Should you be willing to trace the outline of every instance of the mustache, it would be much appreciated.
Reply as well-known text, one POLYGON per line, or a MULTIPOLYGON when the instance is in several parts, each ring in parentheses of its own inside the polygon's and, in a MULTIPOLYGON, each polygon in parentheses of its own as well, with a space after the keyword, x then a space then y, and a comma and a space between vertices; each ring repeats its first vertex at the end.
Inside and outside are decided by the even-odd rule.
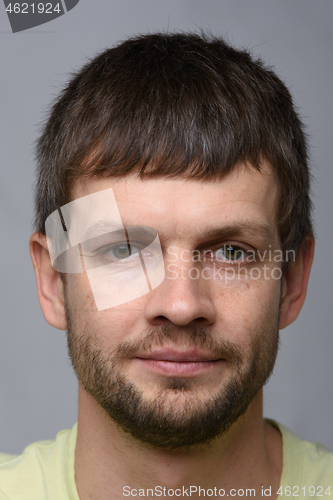
POLYGON ((116 350, 115 355, 116 358, 125 358, 136 357, 137 354, 150 353, 157 347, 169 346, 187 348, 196 348, 208 353, 217 358, 222 358, 240 365, 243 357, 241 352, 237 345, 229 341, 220 339, 223 336, 216 331, 201 327, 184 328, 180 329, 172 325, 165 325, 151 329, 150 327, 142 331, 140 338, 137 341, 121 343, 116 350))

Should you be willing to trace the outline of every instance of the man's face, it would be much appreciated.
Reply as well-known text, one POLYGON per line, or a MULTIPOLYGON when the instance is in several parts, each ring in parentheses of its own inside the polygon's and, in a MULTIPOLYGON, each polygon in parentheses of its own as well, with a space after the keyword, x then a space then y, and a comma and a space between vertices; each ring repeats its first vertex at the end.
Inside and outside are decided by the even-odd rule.
MULTIPOLYGON (((79 378, 86 389, 123 430, 151 446, 178 448, 207 442, 225 432, 246 410, 271 373, 277 353, 280 294, 279 263, 273 256, 280 247, 276 223, 277 185, 267 164, 261 172, 241 166, 221 181, 206 181, 178 179, 154 179, 140 180, 132 176, 120 180, 101 178, 79 182, 74 189, 74 199, 112 187, 124 226, 147 226, 157 230, 164 256, 165 279, 159 286, 141 297, 116 307, 97 311, 87 274, 67 275, 65 292, 70 356, 79 378)), ((121 258, 125 247, 118 247, 112 254, 121 258)))

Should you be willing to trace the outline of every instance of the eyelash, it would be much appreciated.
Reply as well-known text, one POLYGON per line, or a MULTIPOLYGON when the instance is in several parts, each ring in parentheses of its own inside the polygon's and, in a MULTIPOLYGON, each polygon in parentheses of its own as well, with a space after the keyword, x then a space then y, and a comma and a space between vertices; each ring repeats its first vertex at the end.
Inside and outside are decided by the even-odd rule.
POLYGON ((137 242, 133 242, 129 244, 126 242, 120 242, 115 244, 99 249, 99 254, 102 255, 107 255, 111 253, 111 258, 115 258, 114 262, 124 262, 128 261, 133 260, 134 256, 135 258, 139 252, 143 252, 145 255, 145 251, 146 245, 134 244, 137 242), (127 256, 122 258, 118 258, 114 255, 113 251, 120 247, 126 247, 130 247, 131 251, 131 254, 127 256))
POLYGON ((220 259, 216 259, 220 264, 237 265, 242 264, 244 265, 248 263, 248 259, 250 255, 250 252, 254 253, 256 251, 252 248, 245 248, 239 245, 232 243, 227 243, 220 246, 212 250, 212 249, 208 250, 204 252, 204 258, 208 253, 208 259, 210 254, 216 254, 220 250, 232 248, 234 249, 235 253, 242 252, 242 258, 238 259, 226 259, 228 258, 220 259))

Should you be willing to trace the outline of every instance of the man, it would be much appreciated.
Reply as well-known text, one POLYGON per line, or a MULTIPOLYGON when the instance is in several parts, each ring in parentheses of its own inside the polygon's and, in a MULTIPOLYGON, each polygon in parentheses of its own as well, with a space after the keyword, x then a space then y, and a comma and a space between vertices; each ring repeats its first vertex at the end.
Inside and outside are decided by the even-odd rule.
POLYGON ((333 455, 323 446, 304 442, 278 423, 262 419, 262 388, 272 372, 278 349, 278 332, 296 319, 304 302, 314 250, 306 143, 301 123, 285 85, 262 63, 216 39, 184 34, 151 34, 126 41, 96 57, 75 76, 54 105, 37 147, 38 177, 36 188, 36 232, 31 236, 30 248, 37 279, 38 295, 45 318, 54 327, 68 331, 69 353, 79 381, 78 425, 57 435, 56 441, 34 443, 19 457, 1 457, 0 486, 5 499, 117 499, 136 496, 155 497, 250 496, 254 498, 286 496, 330 496, 333 492, 333 455))

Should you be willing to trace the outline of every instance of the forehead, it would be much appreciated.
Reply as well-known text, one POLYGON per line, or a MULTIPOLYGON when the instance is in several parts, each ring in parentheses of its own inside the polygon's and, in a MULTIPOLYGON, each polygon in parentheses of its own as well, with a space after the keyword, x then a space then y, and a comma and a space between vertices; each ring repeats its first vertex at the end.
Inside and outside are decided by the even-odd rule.
POLYGON ((278 192, 278 187, 272 169, 268 163, 263 163, 261 172, 250 166, 241 163, 229 174, 221 180, 203 180, 179 178, 172 179, 162 178, 140 179, 134 176, 129 176, 119 179, 105 177, 79 180, 74 187, 73 194, 73 199, 75 199, 112 188, 119 212, 124 225, 147 225, 169 234, 175 233, 184 234, 188 231, 192 233, 195 228, 209 227, 218 225, 243 224, 254 222, 272 227, 275 233, 276 227, 278 192))

